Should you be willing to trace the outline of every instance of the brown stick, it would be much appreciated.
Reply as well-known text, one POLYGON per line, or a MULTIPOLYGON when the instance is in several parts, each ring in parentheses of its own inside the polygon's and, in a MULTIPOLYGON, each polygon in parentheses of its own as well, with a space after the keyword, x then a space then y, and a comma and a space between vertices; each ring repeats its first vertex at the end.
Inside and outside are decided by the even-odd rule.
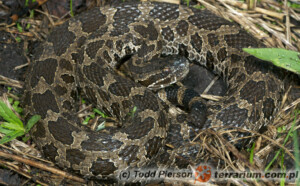
MULTIPOLYGON (((14 165, 9 162, 0 160, 0 165, 2 165, 8 168, 9 169, 14 171, 18 173, 19 174, 20 174, 29 179, 31 179, 34 177, 30 175, 22 170, 20 170, 20 168, 15 165, 14 165)), ((44 186, 47 186, 48 184, 42 182, 42 181, 35 179, 35 182, 44 186)))
POLYGON ((68 173, 52 167, 50 167, 42 163, 30 160, 26 158, 10 154, 6 153, 2 151, 0 151, 0 156, 6 158, 14 160, 25 164, 39 168, 53 173, 64 177, 68 179, 70 179, 81 183, 85 183, 85 180, 76 176, 74 176, 68 173))

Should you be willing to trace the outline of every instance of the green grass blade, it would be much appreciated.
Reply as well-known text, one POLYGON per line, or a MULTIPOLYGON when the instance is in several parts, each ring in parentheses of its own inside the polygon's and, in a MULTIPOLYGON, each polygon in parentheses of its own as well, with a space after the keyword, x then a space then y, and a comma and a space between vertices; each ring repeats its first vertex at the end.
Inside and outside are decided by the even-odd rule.
POLYGON ((14 101, 13 105, 12 106, 15 111, 20 114, 22 113, 23 109, 19 106, 20 104, 20 102, 18 101, 14 101))
POLYGON ((107 118, 107 115, 99 110, 94 108, 93 111, 95 113, 99 114, 101 117, 106 118, 107 118))
POLYGON ((254 142, 251 148, 250 155, 250 163, 253 164, 254 156, 255 143, 254 142))
MULTIPOLYGON (((300 152, 299 148, 298 137, 297 130, 294 130, 293 133, 292 138, 293 136, 293 145, 294 151, 295 161, 295 165, 296 171, 300 172, 300 165, 299 167, 300 161, 300 152)), ((299 117, 299 113, 297 113, 300 111, 298 111, 296 112, 295 113, 295 117, 293 123, 294 124, 296 124, 297 117, 299 117)), ((300 179, 299 177, 296 181, 297 185, 300 185, 300 179)))
POLYGON ((13 111, 10 110, 4 102, 0 101, 0 116, 4 118, 4 120, 8 121, 8 122, 16 124, 20 126, 21 127, 23 127, 23 123, 22 122, 13 112, 13 111))
POLYGON ((24 132, 22 131, 11 131, 13 132, 9 133, 0 140, 0 144, 3 144, 12 140, 20 136, 24 135, 24 132))
MULTIPOLYGON (((296 124, 296 120, 294 120, 294 122, 288 132, 288 133, 285 138, 283 144, 284 145, 286 144, 289 138, 294 131, 295 126, 296 124)), ((276 153, 275 155, 269 164, 266 166, 265 171, 266 172, 268 172, 269 169, 273 163, 278 157, 282 150, 283 149, 279 149, 276 153)), ((296 115, 297 117, 297 114, 296 115)))
POLYGON ((8 129, 7 129, 0 126, 0 133, 4 134, 8 134, 9 133, 13 131, 8 129))
POLYGON ((11 130, 19 130, 24 131, 24 128, 19 126, 19 125, 12 123, 7 122, 3 122, 1 125, 1 127, 11 130))
POLYGON ((74 17, 73 6, 73 2, 74 1, 70 0, 70 13, 71 17, 74 17))
POLYGON ((26 127, 25 128, 25 132, 27 133, 33 126, 35 124, 41 119, 41 116, 37 115, 35 115, 31 117, 27 123, 26 127))
POLYGON ((272 62, 275 65, 282 68, 286 69, 295 73, 300 74, 300 53, 298 52, 283 49, 277 48, 243 48, 244 51, 260 59, 272 62))

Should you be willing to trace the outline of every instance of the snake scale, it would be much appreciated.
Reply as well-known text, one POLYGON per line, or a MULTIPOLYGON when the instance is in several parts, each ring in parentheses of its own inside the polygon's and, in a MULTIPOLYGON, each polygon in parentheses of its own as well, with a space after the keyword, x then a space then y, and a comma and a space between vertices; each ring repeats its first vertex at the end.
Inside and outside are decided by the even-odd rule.
MULTIPOLYGON (((87 177, 114 177, 118 171, 131 167, 142 167, 152 163, 164 162, 164 158, 176 165, 177 161, 173 152, 182 153, 184 157, 192 156, 196 157, 195 152, 186 152, 190 149, 182 142, 189 140, 191 126, 186 124, 185 118, 171 118, 165 110, 165 106, 155 93, 131 78, 124 77, 117 72, 121 62, 128 61, 133 70, 139 71, 148 62, 161 56, 182 55, 186 57, 189 62, 204 66, 224 78, 228 85, 228 91, 220 102, 212 103, 207 106, 207 114, 205 122, 199 125, 203 128, 219 126, 241 127, 257 131, 275 115, 282 98, 282 93, 285 88, 277 69, 269 64, 243 52, 241 48, 263 46, 245 31, 235 24, 219 17, 206 10, 200 10, 183 6, 165 3, 146 3, 125 3, 115 7, 107 7, 95 8, 76 16, 53 30, 46 41, 36 50, 33 63, 29 66, 25 87, 24 105, 28 116, 38 113, 42 118, 34 128, 32 134, 33 139, 44 155, 59 166, 72 170, 87 177), (118 121, 115 126, 109 126, 102 130, 97 132, 81 125, 76 113, 76 98, 79 90, 94 105, 118 121), (174 149, 163 153, 168 135, 171 140, 178 140, 174 149), (133 118, 127 118, 133 107, 137 108, 133 118)), ((173 88, 172 92, 178 95, 182 93, 179 88, 173 88)))

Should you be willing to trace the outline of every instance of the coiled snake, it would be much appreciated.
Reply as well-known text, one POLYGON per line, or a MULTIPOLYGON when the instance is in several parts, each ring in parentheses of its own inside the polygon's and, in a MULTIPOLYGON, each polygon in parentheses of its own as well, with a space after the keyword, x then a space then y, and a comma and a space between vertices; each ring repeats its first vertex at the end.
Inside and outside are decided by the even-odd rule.
MULTIPOLYGON (((129 78, 120 75, 115 71, 126 60, 133 70, 133 78, 140 77, 144 81, 142 76, 134 74, 145 66, 156 62, 151 59, 175 55, 182 55, 191 62, 202 65, 212 70, 223 78, 228 84, 228 91, 220 102, 209 105, 205 123, 200 123, 199 127, 222 126, 238 126, 253 130, 257 130, 275 114, 280 103, 283 84, 273 67, 258 59, 243 52, 241 48, 262 46, 256 40, 235 24, 218 17, 208 11, 164 3, 125 3, 115 7, 107 7, 95 8, 78 16, 55 28, 46 41, 37 49, 26 80, 26 88, 24 102, 28 115, 39 114, 42 118, 32 132, 33 139, 47 157, 61 167, 68 168, 86 176, 96 176, 100 177, 115 176, 117 171, 131 167, 141 167, 147 165, 153 159, 163 162, 160 158, 165 157, 160 155, 169 133, 172 139, 178 139, 180 146, 168 152, 167 160, 172 162, 172 152, 180 151, 188 156, 189 152, 184 152, 184 144, 180 141, 188 141, 184 134, 190 134, 189 125, 183 120, 179 123, 171 122, 162 102, 152 91, 129 78), (93 131, 81 125, 76 114, 76 96, 78 92, 78 87, 85 97, 98 108, 119 121, 115 126, 110 126, 99 132, 93 131), (138 108, 133 116, 128 119, 128 115, 134 107, 138 108)), ((172 86, 173 94, 180 94, 180 88, 172 86)), ((181 104, 188 104, 184 97, 181 104)))

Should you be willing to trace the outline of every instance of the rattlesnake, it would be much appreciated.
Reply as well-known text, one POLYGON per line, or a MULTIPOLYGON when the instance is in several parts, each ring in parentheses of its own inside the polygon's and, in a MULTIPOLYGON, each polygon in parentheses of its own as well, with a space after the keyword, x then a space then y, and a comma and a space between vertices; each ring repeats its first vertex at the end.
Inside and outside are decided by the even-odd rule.
MULTIPOLYGON (((243 52, 241 48, 263 46, 245 31, 235 24, 216 16, 208 11, 165 3, 148 3, 125 3, 115 7, 94 8, 75 17, 55 28, 46 41, 36 50, 33 61, 29 67, 25 85, 26 89, 24 99, 25 109, 28 115, 39 114, 42 118, 34 128, 32 136, 38 147, 43 151, 44 155, 61 167, 70 169, 82 175, 89 177, 114 177, 118 171, 130 167, 144 167, 150 162, 163 162, 159 154, 163 151, 169 131, 173 131, 170 138, 185 141, 191 140, 183 135, 189 135, 191 126, 186 124, 185 118, 170 120, 163 103, 153 91, 119 74, 116 70, 122 62, 129 60, 130 65, 137 68, 152 60, 161 56, 184 55, 190 62, 204 66, 224 78, 228 85, 228 90, 222 101, 208 105, 207 117, 206 122, 198 125, 199 129, 214 126, 236 126, 257 131, 263 125, 268 122, 277 111, 282 98, 282 93, 285 88, 278 69, 269 64, 243 52), (97 132, 82 126, 76 114, 76 98, 78 94, 78 88, 87 99, 101 110, 118 121, 116 125, 97 132), (135 106, 137 110, 129 120, 128 115, 135 106), (170 121, 177 121, 181 123, 175 123, 170 121)), ((172 152, 181 151, 184 155, 185 144, 180 142, 173 142, 180 145, 167 153, 172 153, 165 157, 176 164, 172 152)), ((173 93, 179 95, 181 89, 171 86, 173 93)))

